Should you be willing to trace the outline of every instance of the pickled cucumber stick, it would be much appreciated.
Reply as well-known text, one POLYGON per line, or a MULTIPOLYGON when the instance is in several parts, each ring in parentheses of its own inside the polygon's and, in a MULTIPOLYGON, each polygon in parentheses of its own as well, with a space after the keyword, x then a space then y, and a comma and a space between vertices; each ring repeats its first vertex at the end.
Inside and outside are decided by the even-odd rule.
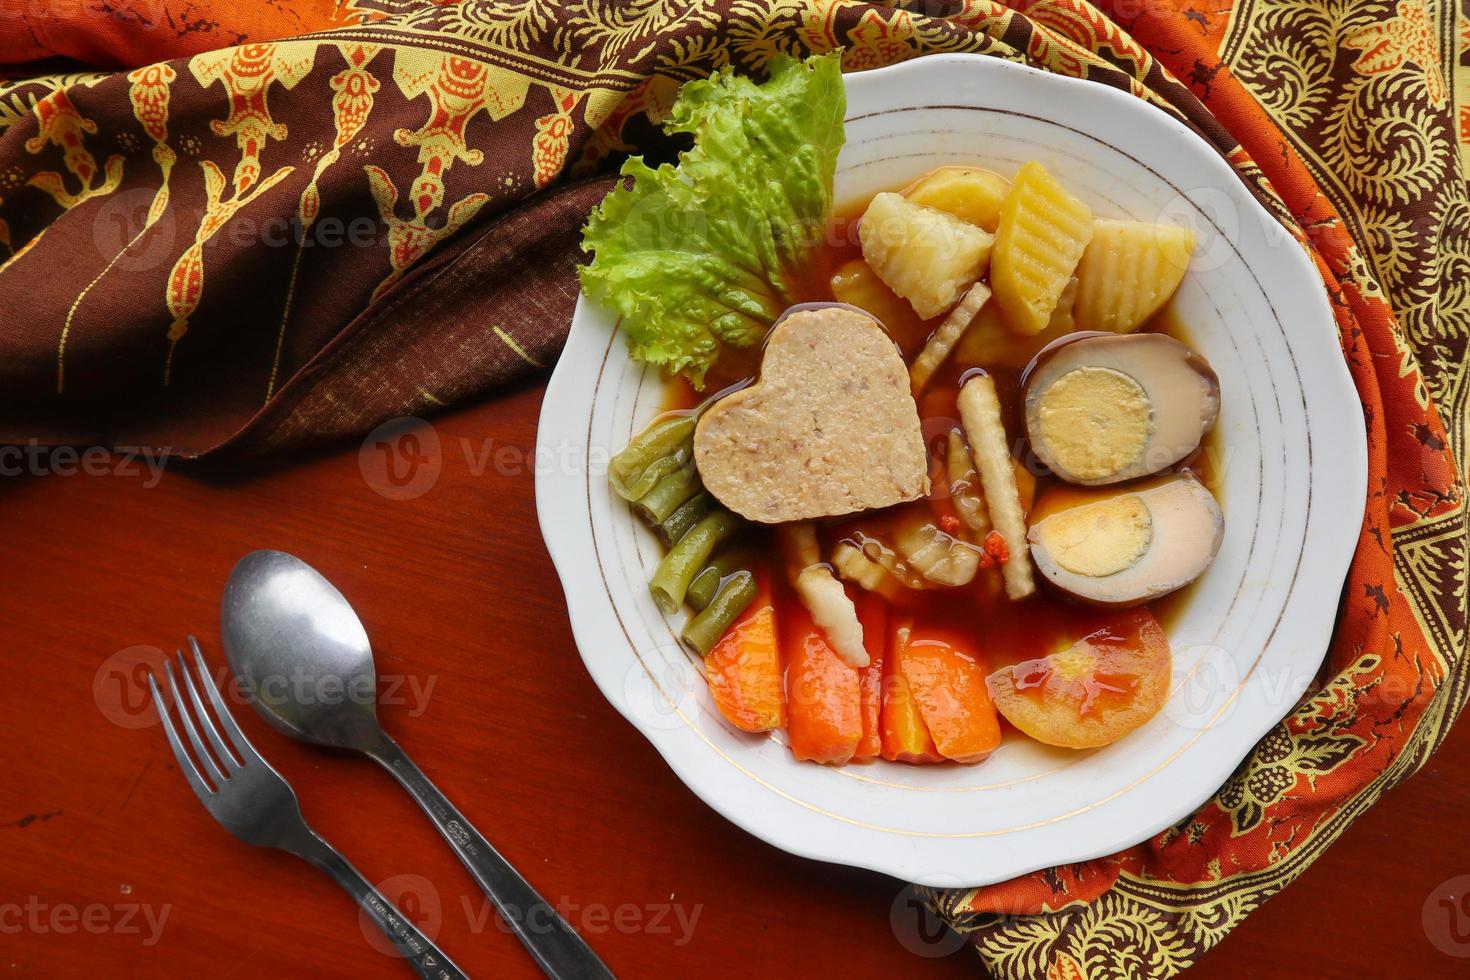
POLYGON ((978 375, 965 382, 957 398, 957 405, 970 446, 992 524, 1005 542, 1010 556, 1002 569, 1007 596, 1015 601, 1035 592, 1033 569, 1026 537, 1027 529, 994 382, 988 375, 978 375))

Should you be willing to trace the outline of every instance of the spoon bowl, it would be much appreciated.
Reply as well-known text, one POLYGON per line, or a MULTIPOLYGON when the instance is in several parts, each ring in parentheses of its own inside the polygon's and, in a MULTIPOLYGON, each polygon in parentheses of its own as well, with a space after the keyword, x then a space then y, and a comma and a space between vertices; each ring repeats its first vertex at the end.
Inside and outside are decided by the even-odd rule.
POLYGON ((222 605, 223 644, 232 670, 241 680, 261 715, 275 728, 291 737, 323 745, 367 751, 381 743, 382 733, 376 714, 376 673, 370 641, 360 620, 341 593, 311 566, 287 552, 260 549, 241 558, 227 580, 222 605))

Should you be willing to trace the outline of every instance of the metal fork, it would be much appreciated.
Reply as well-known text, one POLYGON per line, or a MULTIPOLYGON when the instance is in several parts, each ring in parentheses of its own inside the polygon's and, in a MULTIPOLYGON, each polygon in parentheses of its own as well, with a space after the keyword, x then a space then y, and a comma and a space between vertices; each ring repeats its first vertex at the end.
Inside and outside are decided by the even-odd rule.
POLYGON ((437 980, 466 980, 465 974, 387 900, 345 858, 305 823, 295 793, 281 775, 252 747, 230 713, 208 671, 195 638, 188 637, 200 680, 197 686, 182 652, 176 651, 183 688, 187 689, 187 700, 181 695, 171 662, 165 661, 166 682, 178 720, 195 754, 190 758, 153 674, 148 675, 153 700, 181 772, 210 814, 224 827, 246 843, 278 848, 306 860, 335 879, 389 938, 420 976, 437 980), (217 721, 213 721, 198 690, 202 685, 217 721), (235 751, 231 753, 220 732, 221 727, 235 751))

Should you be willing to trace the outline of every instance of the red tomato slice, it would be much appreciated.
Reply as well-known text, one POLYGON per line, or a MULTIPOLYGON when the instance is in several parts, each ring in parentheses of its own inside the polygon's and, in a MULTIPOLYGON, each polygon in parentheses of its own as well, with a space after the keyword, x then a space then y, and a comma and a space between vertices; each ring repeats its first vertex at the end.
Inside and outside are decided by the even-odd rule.
POLYGON ((1041 743, 1071 748, 1092 748, 1110 744, 1144 724, 1158 713, 1167 698, 1173 658, 1163 630, 1145 606, 1109 615, 1107 624, 1058 653, 998 670, 986 679, 996 708, 1013 726, 1041 743))

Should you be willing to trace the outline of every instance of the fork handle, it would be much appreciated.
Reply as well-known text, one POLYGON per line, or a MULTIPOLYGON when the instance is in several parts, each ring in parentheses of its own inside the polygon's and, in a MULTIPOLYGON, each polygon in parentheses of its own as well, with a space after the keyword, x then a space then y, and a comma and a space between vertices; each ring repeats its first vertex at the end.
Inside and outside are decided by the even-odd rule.
POLYGON ((379 745, 367 753, 387 769, 420 805, 546 975, 554 980, 616 980, 611 972, 572 927, 566 922, 472 825, 385 732, 379 745))
POLYGON ((354 898, 362 909, 378 926, 400 952, 411 967, 425 980, 468 980, 467 976, 352 865, 334 847, 312 832, 304 845, 292 848, 294 853, 326 872, 354 898))

